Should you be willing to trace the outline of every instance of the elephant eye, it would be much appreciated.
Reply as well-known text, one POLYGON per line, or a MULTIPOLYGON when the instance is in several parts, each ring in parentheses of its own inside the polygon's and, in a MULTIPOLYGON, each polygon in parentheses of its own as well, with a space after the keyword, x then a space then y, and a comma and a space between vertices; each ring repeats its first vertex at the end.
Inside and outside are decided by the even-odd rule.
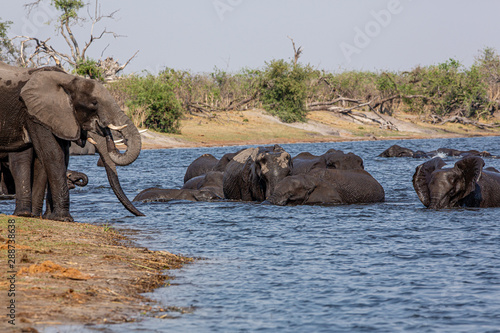
POLYGON ((98 103, 98 101, 96 100, 92 100, 90 104, 90 107, 93 109, 97 109, 98 103))

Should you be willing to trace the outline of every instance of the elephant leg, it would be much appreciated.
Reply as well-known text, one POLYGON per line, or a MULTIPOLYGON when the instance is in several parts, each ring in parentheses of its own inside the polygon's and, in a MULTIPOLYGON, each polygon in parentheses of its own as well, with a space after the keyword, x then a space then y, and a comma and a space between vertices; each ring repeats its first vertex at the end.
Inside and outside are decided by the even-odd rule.
MULTIPOLYGON (((43 204, 45 195, 47 188, 47 175, 43 166, 39 158, 35 158, 34 162, 33 173, 32 199, 32 210, 33 216, 38 217, 42 215, 43 204)), ((47 207, 49 207, 49 203, 47 201, 47 207)))
POLYGON ((31 122, 27 122, 28 129, 38 158, 39 158, 45 170, 49 186, 50 195, 48 195, 47 208, 50 208, 50 212, 44 215, 44 218, 62 221, 74 221, 69 212, 69 193, 66 174, 68 156, 68 145, 66 141, 59 140, 48 130, 41 125, 31 122), (49 197, 53 197, 51 201, 49 197))
POLYGON ((11 172, 15 183, 16 199, 16 207, 14 213, 17 216, 25 216, 29 217, 32 216, 32 204, 31 181, 31 171, 33 155, 33 149, 27 149, 21 152, 9 153, 9 163, 11 172))

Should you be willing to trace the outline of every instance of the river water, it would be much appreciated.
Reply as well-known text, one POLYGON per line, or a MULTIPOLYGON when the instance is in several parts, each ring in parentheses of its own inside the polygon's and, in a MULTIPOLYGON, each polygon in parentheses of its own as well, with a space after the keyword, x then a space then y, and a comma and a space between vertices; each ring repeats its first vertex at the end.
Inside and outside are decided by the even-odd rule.
MULTIPOLYGON (((72 215, 77 221, 107 223, 115 227, 139 230, 136 243, 154 250, 163 250, 203 259, 169 274, 176 276, 171 285, 147 295, 164 305, 182 308, 185 313, 171 311, 172 319, 143 318, 140 322, 96 327, 69 327, 47 328, 46 332, 83 332, 97 330, 107 332, 393 332, 500 332, 500 208, 475 209, 427 210, 419 201, 411 182, 415 167, 426 160, 406 158, 381 158, 376 156, 394 143, 416 150, 430 151, 441 147, 484 150, 500 156, 500 137, 482 138, 326 143, 281 145, 293 156, 305 150, 318 155, 332 148, 355 153, 363 158, 365 167, 385 188, 386 203, 330 207, 308 206, 282 207, 233 202, 197 203, 180 201, 167 203, 140 203, 136 205, 147 217, 132 217, 121 207, 107 183, 104 169, 96 167, 97 156, 71 157, 70 168, 86 172, 90 179, 89 186, 71 191, 72 215)), ((130 199, 147 187, 180 188, 187 165, 204 152, 220 157, 241 147, 213 148, 156 150, 144 151, 133 165, 119 169, 122 185, 130 199)), ((486 165, 500 169, 500 159, 485 159, 486 165)), ((0 208, 4 212, 12 208, 12 203, 2 202, 0 208)), ((452 165, 457 159, 447 157, 446 162, 452 165)))

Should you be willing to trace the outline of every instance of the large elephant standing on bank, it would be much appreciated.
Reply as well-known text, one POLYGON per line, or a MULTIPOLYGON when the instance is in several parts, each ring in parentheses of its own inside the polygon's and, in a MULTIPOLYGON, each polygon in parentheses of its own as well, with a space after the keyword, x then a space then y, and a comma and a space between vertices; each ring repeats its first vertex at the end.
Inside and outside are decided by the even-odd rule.
POLYGON ((139 132, 132 122, 123 112, 103 85, 96 81, 70 75, 55 67, 29 69, 13 67, 0 62, 0 152, 8 152, 11 163, 17 166, 13 176, 20 189, 16 188, 16 204, 15 215, 32 216, 32 192, 45 193, 45 187, 48 183, 47 207, 48 211, 45 217, 52 220, 73 221, 69 209, 69 196, 66 173, 69 157, 69 142, 76 142, 83 146, 87 140, 95 145, 104 163, 110 185, 121 203, 131 212, 136 215, 142 215, 127 198, 120 185, 116 170, 116 165, 128 165, 138 157, 141 149, 141 140, 139 132), (114 145, 110 129, 119 130, 127 140, 127 150, 123 153, 118 152, 114 145), (31 174, 36 175, 32 181, 31 174))

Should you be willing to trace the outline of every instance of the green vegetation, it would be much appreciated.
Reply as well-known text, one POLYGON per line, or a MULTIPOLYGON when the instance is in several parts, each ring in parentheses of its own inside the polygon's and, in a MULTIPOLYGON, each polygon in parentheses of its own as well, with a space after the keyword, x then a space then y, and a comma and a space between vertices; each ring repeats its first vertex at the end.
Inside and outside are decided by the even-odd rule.
POLYGON ((271 60, 261 69, 244 69, 236 73, 229 73, 217 68, 211 73, 197 74, 167 68, 156 76, 150 74, 124 77, 117 82, 110 84, 110 88, 130 109, 129 114, 138 125, 148 126, 160 131, 174 133, 178 131, 180 117, 187 113, 196 113, 209 118, 221 111, 258 107, 262 107, 285 122, 304 121, 310 106, 321 104, 346 108, 366 104, 365 109, 374 108, 383 113, 402 111, 420 115, 445 117, 455 115, 468 118, 487 118, 499 108, 500 92, 500 57, 494 49, 486 48, 479 53, 474 64, 469 69, 452 58, 440 64, 424 67, 418 66, 407 72, 375 72, 349 71, 334 73, 317 70, 308 65, 295 64, 281 60, 271 60))
POLYGON ((145 126, 161 132, 177 133, 179 128, 179 121, 182 114, 182 106, 174 91, 179 89, 178 81, 172 78, 171 72, 167 70, 157 76, 147 75, 145 77, 135 76, 130 76, 124 80, 120 80, 111 86, 111 90, 116 93, 117 90, 124 94, 126 100, 125 104, 129 109, 129 116, 137 126, 145 126))
POLYGON ((306 106, 306 100, 308 93, 308 88, 307 84, 317 73, 309 66, 304 66, 300 64, 295 65, 281 60, 274 60, 266 64, 265 68, 261 73, 259 90, 260 94, 260 100, 263 104, 264 108, 270 113, 277 116, 284 122, 290 122, 305 121, 307 113, 306 106))
POLYGON ((7 33, 9 29, 13 22, 9 21, 2 21, 0 17, 0 61, 8 62, 12 62, 15 57, 16 51, 14 47, 8 38, 7 33))
POLYGON ((97 80, 104 81, 104 77, 103 73, 104 69, 98 65, 98 64, 95 60, 86 58, 88 59, 84 60, 80 60, 77 62, 77 66, 75 67, 74 72, 75 74, 97 80))

